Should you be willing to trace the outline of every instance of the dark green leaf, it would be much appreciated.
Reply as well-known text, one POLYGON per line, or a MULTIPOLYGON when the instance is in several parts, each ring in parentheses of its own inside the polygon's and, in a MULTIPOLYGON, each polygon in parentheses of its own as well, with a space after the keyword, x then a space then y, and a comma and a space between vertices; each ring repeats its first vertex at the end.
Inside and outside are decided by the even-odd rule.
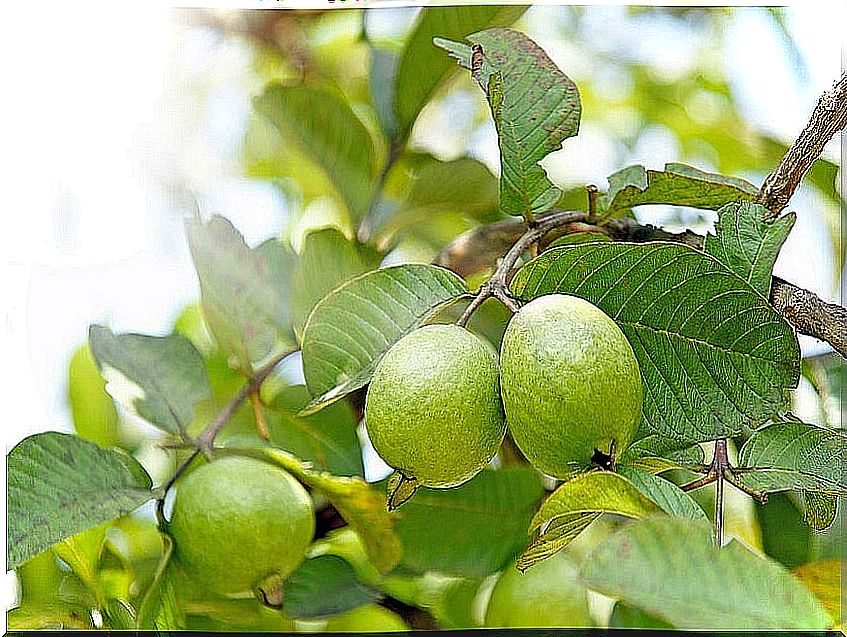
POLYGON ((660 630, 673 629, 674 626, 641 610, 625 604, 621 602, 616 602, 609 620, 609 628, 620 628, 655 629, 660 630))
POLYGON ((302 347, 304 374, 310 391, 315 397, 302 413, 311 413, 361 387, 368 382, 378 362, 389 348, 403 336, 421 325, 442 305, 468 291, 465 283, 459 276, 445 269, 427 265, 409 264, 382 269, 359 276, 333 291, 316 306, 305 328, 302 347))
POLYGON ((707 520, 707 515, 702 508, 692 497, 668 480, 656 475, 628 467, 618 467, 619 473, 625 477, 645 496, 653 502, 659 505, 665 512, 678 517, 695 520, 707 520))
POLYGON ((712 527, 707 523, 662 516, 649 518, 630 524, 601 544, 582 562, 581 577, 590 588, 640 609, 679 628, 705 630, 730 629, 824 629, 831 626, 831 620, 812 594, 783 567, 756 555, 735 541, 720 549, 714 547, 712 527))
POLYGON ((284 581, 284 594, 283 609, 285 614, 292 619, 307 619, 323 617, 344 612, 375 601, 380 598, 379 592, 361 583, 352 567, 342 558, 332 555, 325 555, 306 560, 284 581))
POLYGON ((403 543, 402 565, 418 572, 432 570, 473 577, 481 577, 502 569, 521 549, 527 541, 526 528, 543 495, 543 488, 536 472, 529 468, 511 468, 494 471, 485 470, 460 487, 442 490, 421 488, 399 511, 396 529, 403 543))
POLYGON ((606 195, 610 213, 644 204, 668 204, 715 210, 729 203, 750 200, 756 195, 758 189, 745 180, 701 171, 685 164, 670 163, 665 166, 664 171, 647 170, 642 166, 631 166, 609 176, 610 189, 606 195))
POLYGON ((794 489, 803 489, 839 495, 847 495, 847 475, 844 470, 844 459, 847 452, 847 433, 826 429, 813 425, 794 421, 776 423, 758 431, 743 445, 739 457, 739 466, 745 469, 738 476, 744 484, 751 488, 767 492, 794 489))
POLYGON ((767 298, 770 294, 771 274, 780 250, 794 224, 797 216, 793 213, 788 213, 771 222, 765 222, 762 217, 767 213, 767 209, 760 205, 747 202, 727 204, 718 211, 718 220, 715 227, 716 234, 708 234, 705 240, 704 251, 716 258, 751 285, 754 289, 767 298))
POLYGON ((348 209, 353 220, 362 219, 369 207, 376 177, 376 157, 370 133, 354 112, 345 97, 335 90, 308 84, 297 86, 284 86, 275 82, 268 85, 263 93, 254 100, 255 108, 278 128, 285 139, 298 144, 308 157, 324 171, 337 189, 348 209))
POLYGON ((801 513, 790 494, 786 493, 775 493, 770 495, 766 503, 755 508, 756 515, 761 534, 762 547, 768 556, 789 568, 808 562, 811 556, 812 532, 808 525, 804 524, 801 513))
POLYGON ((227 219, 214 215, 207 224, 197 219, 189 219, 186 223, 189 244, 200 283, 205 322, 220 347, 231 359, 231 364, 246 374, 252 373, 252 362, 262 359, 271 352, 277 337, 277 320, 282 312, 280 308, 281 298, 275 287, 270 265, 263 255, 247 246, 242 236, 227 219))
POLYGON ((466 39, 483 49, 476 68, 470 46, 436 37, 435 43, 446 50, 474 75, 487 95, 498 134, 501 158, 500 207, 507 214, 524 216, 528 221, 535 214, 551 208, 561 196, 561 190, 552 184, 545 171, 538 163, 550 153, 560 149, 564 140, 578 133, 581 107, 578 88, 549 58, 544 51, 525 35, 515 30, 498 28, 477 32, 466 39))
POLYGON ((573 294, 594 303, 616 321, 628 339, 639 362, 645 391, 641 433, 675 439, 677 447, 732 435, 759 424, 785 405, 787 390, 796 386, 799 378, 799 348, 792 329, 763 297, 714 259, 688 246, 663 243, 638 244, 604 243, 562 247, 549 250, 527 264, 515 276, 510 287, 518 298, 526 300, 553 293, 573 294))
POLYGON ((75 430, 79 436, 105 447, 116 446, 118 439, 118 414, 112 398, 105 389, 106 384, 97 366, 89 345, 85 343, 74 352, 68 370, 68 396, 75 430))
POLYGON ((144 469, 131 456, 105 449, 72 435, 49 432, 26 437, 10 451, 7 460, 7 569, 14 568, 57 542, 128 512, 155 496, 151 489, 151 479, 144 469))
POLYGON ((398 127, 398 139, 402 140, 407 137, 418 114, 431 97, 438 86, 455 66, 433 44, 433 38, 437 36, 454 39, 462 38, 467 34, 491 26, 506 26, 512 23, 526 10, 528 6, 466 6, 457 5, 448 7, 432 7, 424 8, 402 54, 396 75, 395 104, 398 127))
POLYGON ((256 251, 264 257, 269 267, 269 278, 277 293, 276 314, 272 317, 277 328, 278 333, 284 342, 294 344, 296 340, 294 333, 294 319, 292 306, 293 283, 299 260, 297 254, 285 243, 277 239, 269 239, 256 247, 256 251))
POLYGON ((184 431, 194 415, 195 403, 210 396, 209 384, 202 358, 188 339, 179 335, 160 337, 135 334, 114 334, 107 327, 92 325, 89 331, 89 340, 92 352, 108 385, 107 390, 124 406, 159 428, 172 433, 184 431))

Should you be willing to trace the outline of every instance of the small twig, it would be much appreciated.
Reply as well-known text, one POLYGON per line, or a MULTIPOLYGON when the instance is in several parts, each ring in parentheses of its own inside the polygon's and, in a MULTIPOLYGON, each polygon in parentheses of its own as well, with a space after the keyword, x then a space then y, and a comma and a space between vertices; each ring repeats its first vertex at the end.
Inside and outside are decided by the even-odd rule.
POLYGON ((597 204, 599 193, 597 186, 589 183, 586 188, 588 199, 588 219, 589 223, 596 224, 598 219, 597 212, 597 204))
POLYGON ((250 392, 249 396, 255 419, 259 436, 265 441, 269 440, 270 436, 262 402, 260 394, 258 390, 250 392))
POLYGON ((724 492, 724 476, 726 469, 729 465, 727 449, 727 440, 723 438, 716 441, 713 461, 713 465, 715 469, 716 491, 715 512, 715 534, 716 546, 721 547, 723 536, 723 514, 724 492))
POLYGON ((190 464, 200 453, 200 449, 193 449, 187 458, 180 464, 175 472, 162 488, 162 497, 156 502, 156 515, 160 527, 164 528, 166 521, 164 513, 164 509, 165 497, 175 483, 183 474, 190 464))

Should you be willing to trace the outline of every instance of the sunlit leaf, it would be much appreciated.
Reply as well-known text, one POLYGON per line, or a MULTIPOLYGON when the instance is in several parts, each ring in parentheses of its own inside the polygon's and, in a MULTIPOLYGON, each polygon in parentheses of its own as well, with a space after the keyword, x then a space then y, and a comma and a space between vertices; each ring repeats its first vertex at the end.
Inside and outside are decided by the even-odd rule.
POLYGON ((68 396, 75 430, 80 437, 97 443, 104 447, 116 446, 118 438, 118 414, 113 400, 106 390, 106 383, 101 375, 89 346, 86 342, 74 351, 68 370, 68 396))
POLYGON ((702 507, 687 493, 671 482, 657 475, 628 467, 619 467, 618 472, 625 477, 644 495, 653 502, 660 506, 665 512, 678 517, 695 520, 704 520, 708 518, 702 507))

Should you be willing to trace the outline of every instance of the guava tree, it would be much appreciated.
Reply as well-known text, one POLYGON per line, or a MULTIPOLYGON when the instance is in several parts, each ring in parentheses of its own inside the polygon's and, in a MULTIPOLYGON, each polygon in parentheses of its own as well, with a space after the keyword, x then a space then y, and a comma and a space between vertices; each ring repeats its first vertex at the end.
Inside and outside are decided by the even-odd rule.
POLYGON ((556 187, 539 162, 579 133, 582 105, 578 86, 523 32, 508 28, 525 8, 476 6, 423 11, 402 51, 373 51, 369 74, 373 117, 362 116, 343 92, 324 82, 270 82, 254 100, 255 111, 286 146, 272 149, 274 168, 295 179, 311 170, 311 186, 341 202, 352 232, 321 228, 307 235, 298 250, 276 237, 252 247, 225 216, 188 218, 185 227, 203 298, 185 310, 167 336, 118 333, 96 324, 70 364, 70 393, 77 435, 43 432, 22 440, 8 455, 8 569, 16 569, 20 602, 8 615, 9 627, 259 630, 386 630, 512 626, 823 629, 841 625, 839 498, 847 491, 843 468, 847 437, 835 422, 803 422, 791 413, 791 396, 803 373, 825 394, 840 383, 847 349, 847 311, 771 273, 796 217, 788 202, 827 141, 847 124, 847 73, 820 99, 804 129, 761 185, 676 162, 659 170, 627 165, 608 177, 607 190, 590 183, 571 193, 556 187), (474 79, 490 107, 500 151, 499 179, 470 157, 446 162, 410 150, 409 135, 421 109, 456 65, 474 79), (480 222, 447 242, 434 264, 386 256, 402 232, 423 232, 459 204, 480 222), (704 236, 639 224, 633 210, 648 203, 717 211, 715 231, 704 236), (730 489, 754 500, 762 542, 754 548, 728 536, 730 489), (363 458, 368 436, 395 472, 385 480, 366 482, 363 458), (801 360, 797 333, 827 341, 837 353, 817 361, 801 360), (130 417, 150 425, 144 436, 120 430, 118 420, 130 417), (593 356, 576 377, 569 360, 586 350, 593 356), (301 363, 305 386, 279 371, 301 363), (812 550, 813 530, 830 539, 812 550), (598 340, 588 347, 577 336, 587 331, 598 340), (151 441, 164 465, 150 462, 151 441))

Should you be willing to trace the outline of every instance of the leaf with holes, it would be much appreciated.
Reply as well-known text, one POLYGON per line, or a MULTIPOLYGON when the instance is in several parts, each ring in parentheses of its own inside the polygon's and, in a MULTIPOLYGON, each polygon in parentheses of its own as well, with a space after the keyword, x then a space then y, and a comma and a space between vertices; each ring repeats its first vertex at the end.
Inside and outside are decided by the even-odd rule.
POLYGON ((529 221, 537 213, 550 209, 560 197, 561 190, 553 185, 539 162, 550 153, 560 149, 564 140, 577 134, 581 115, 581 104, 577 87, 555 64, 537 44, 520 32, 503 28, 480 31, 467 37, 474 47, 436 37, 435 44, 446 50, 474 75, 487 96, 498 134, 501 158, 500 207, 506 214, 521 215, 529 221))
POLYGON ((406 334, 420 326, 440 307, 468 291, 466 284, 458 275, 440 267, 417 264, 407 264, 373 271, 352 279, 326 296, 315 308, 304 329, 302 352, 304 373, 308 387, 314 398, 300 415, 311 413, 367 384, 378 362, 393 344, 406 334))
POLYGON ((794 224, 797 215, 789 213, 771 222, 763 221, 767 209, 760 205, 746 202, 728 204, 718 210, 718 220, 715 227, 716 233, 706 235, 704 251, 713 256, 746 281, 761 294, 768 299, 770 292, 771 274, 779 252, 794 224))
POLYGON ((739 457, 739 478, 748 487, 767 492, 794 489, 803 489, 839 495, 847 495, 847 475, 844 471, 844 460, 847 455, 847 433, 823 428, 800 422, 778 422, 756 432, 742 447, 739 457))
POLYGON ((7 458, 7 569, 11 569, 62 540, 133 510, 156 495, 151 489, 151 479, 141 465, 129 455, 105 449, 72 435, 49 432, 26 437, 10 451, 7 458))
POLYGON ((687 246, 659 242, 646 244, 604 243, 553 248, 528 263, 515 276, 510 286, 517 299, 528 300, 551 293, 573 294, 594 303, 618 323, 633 348, 641 370, 645 392, 640 435, 653 434, 675 440, 676 447, 738 434, 747 427, 756 427, 785 406, 788 390, 796 387, 799 377, 799 346, 791 328, 759 293, 713 258, 687 246))

